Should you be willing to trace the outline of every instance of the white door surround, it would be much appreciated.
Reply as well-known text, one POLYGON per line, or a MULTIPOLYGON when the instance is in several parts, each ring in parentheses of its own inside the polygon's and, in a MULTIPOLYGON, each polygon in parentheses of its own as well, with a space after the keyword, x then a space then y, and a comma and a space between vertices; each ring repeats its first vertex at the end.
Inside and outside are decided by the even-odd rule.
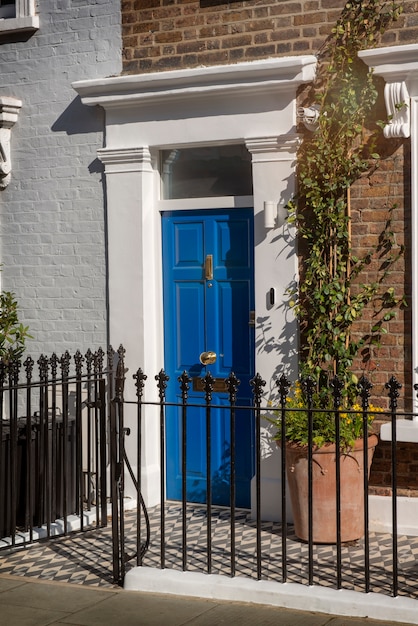
MULTIPOLYGON (((163 367, 163 317, 161 259, 159 152, 163 149, 202 145, 245 144, 252 156, 255 232, 256 365, 256 369, 267 382, 266 399, 275 391, 273 379, 283 362, 288 373, 294 375, 297 369, 297 333, 295 321, 286 304, 286 289, 297 277, 297 261, 294 232, 285 224, 266 230, 263 215, 265 201, 281 204, 294 194, 296 153, 298 144, 296 129, 296 92, 299 85, 313 80, 316 66, 315 56, 294 56, 226 66, 206 67, 141 75, 130 75, 98 80, 82 81, 72 84, 85 105, 101 105, 106 111, 106 146, 98 152, 105 167, 108 220, 108 260, 110 341, 116 348, 121 342, 125 347, 129 379, 139 365, 150 379, 163 367), (268 297, 271 287, 276 291, 276 302, 271 304, 268 297)), ((154 504, 159 490, 155 487, 159 472, 157 420, 146 422, 144 497, 149 504, 154 504)), ((263 480, 278 479, 278 456, 267 438, 263 466, 263 480)), ((233 206, 234 198, 223 198, 224 207, 233 206)))

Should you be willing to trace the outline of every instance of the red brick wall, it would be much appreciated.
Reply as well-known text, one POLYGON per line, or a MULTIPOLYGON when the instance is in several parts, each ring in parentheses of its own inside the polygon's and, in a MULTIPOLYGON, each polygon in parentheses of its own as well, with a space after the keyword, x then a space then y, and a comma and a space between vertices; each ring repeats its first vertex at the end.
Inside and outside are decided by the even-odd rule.
MULTIPOLYGON (((124 52, 124 73, 140 73, 206 65, 225 64, 277 56, 304 54, 317 52, 339 15, 346 0, 302 0, 298 1, 252 0, 222 3, 216 0, 122 0, 122 28, 124 52)), ((404 12, 396 26, 384 35, 382 45, 390 45, 410 43, 418 41, 418 7, 416 1, 408 0, 403 2, 404 12)))
MULTIPOLYGON (((248 0, 224 3, 214 0, 122 0, 123 73, 132 74, 194 67, 202 65, 229 64, 271 57, 317 53, 338 17, 346 0, 248 0)), ((351 191, 353 246, 359 256, 376 243, 387 215, 387 209, 395 202, 399 205, 393 212, 393 229, 396 243, 406 247, 406 252, 391 273, 388 286, 394 286, 410 299, 410 181, 409 140, 384 140, 378 150, 384 157, 373 176, 363 178, 351 191)), ((374 384, 372 400, 380 405, 387 406, 384 384, 394 373, 403 386, 399 406, 409 408, 412 395, 411 382, 411 311, 407 308, 388 324, 388 334, 382 337, 381 346, 373 349, 365 372, 374 384)), ((399 45, 418 42, 418 1, 406 0, 403 4, 404 12, 398 22, 383 37, 381 45, 399 45)), ((414 445, 399 444, 399 486, 403 489, 418 489, 418 452, 414 445)), ((390 450, 387 444, 381 442, 377 448, 372 470, 371 483, 380 494, 390 487, 390 450)), ((366 332, 374 315, 371 309, 357 327, 359 333, 366 332)), ((364 280, 374 280, 379 262, 375 261, 368 267, 364 280)), ((359 361, 356 370, 361 373, 364 367, 359 361)), ((386 114, 382 107, 381 114, 382 120, 386 114)))
MULTIPOLYGON (((401 442, 397 444, 396 454, 397 460, 396 466, 397 486, 397 493, 401 496, 418 496, 418 447, 416 443, 407 443, 401 442)), ((392 495, 392 466, 391 443, 380 441, 375 451, 372 464, 370 476, 370 493, 378 495, 392 495)))
MULTIPOLYGON (((410 140, 383 140, 378 150, 383 157, 375 173, 370 176, 366 176, 356 183, 351 190, 352 228, 352 237, 355 254, 362 256, 377 244, 384 225, 389 215, 388 209, 396 204, 391 213, 392 220, 391 229, 397 251, 403 245, 405 251, 392 268, 384 284, 385 288, 393 287, 398 297, 405 295, 408 304, 410 304, 411 286, 410 231, 411 208, 410 197, 410 140)), ((357 363, 358 373, 364 372, 374 385, 372 396, 380 406, 387 406, 386 402, 382 402, 382 396, 387 396, 384 386, 393 373, 403 386, 400 392, 399 407, 410 410, 413 391, 411 385, 412 356, 411 351, 411 308, 408 306, 399 308, 395 318, 386 324, 387 334, 382 334, 380 346, 370 346, 370 359, 364 363, 357 363)), ((363 335, 368 333, 376 318, 375 314, 379 307, 379 302, 375 307, 368 309, 354 328, 363 335)), ((376 280, 382 267, 382 258, 377 257, 367 267, 359 280, 370 283, 376 280)), ((367 356, 366 347, 362 356, 367 356)))

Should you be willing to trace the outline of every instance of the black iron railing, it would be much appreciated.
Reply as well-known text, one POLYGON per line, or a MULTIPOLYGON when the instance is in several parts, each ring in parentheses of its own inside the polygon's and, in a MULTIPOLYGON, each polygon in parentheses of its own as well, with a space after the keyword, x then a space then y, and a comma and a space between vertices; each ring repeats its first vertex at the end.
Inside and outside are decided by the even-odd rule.
MULTIPOLYGON (((138 566, 158 562, 161 568, 171 567, 210 573, 214 572, 214 544, 219 545, 214 524, 220 511, 213 505, 214 473, 212 449, 212 421, 219 406, 213 402, 213 381, 210 373, 201 379, 199 386, 203 391, 201 403, 188 397, 192 378, 185 372, 175 381, 171 381, 163 370, 148 383, 141 369, 134 376, 138 391, 137 395, 138 427, 141 431, 141 415, 152 406, 159 416, 161 471, 158 533, 149 535, 149 518, 146 525, 147 537, 138 532, 136 549, 132 544, 131 556, 122 541, 121 552, 123 562, 116 575, 123 581, 127 561, 136 556, 138 566), (187 425, 196 407, 205 410, 206 448, 206 488, 204 500, 194 504, 190 501, 186 479, 188 448, 194 444, 187 436, 187 425), (177 528, 174 541, 168 516, 174 504, 166 498, 166 478, 167 416, 174 410, 179 417, 179 444, 181 483, 177 524, 181 523, 181 532, 177 528), (190 509, 197 506, 204 520, 205 532, 200 534, 198 549, 190 537, 190 509), (174 384, 181 399, 179 403, 167 402, 167 387, 174 384), (151 401, 144 400, 146 387, 155 389, 158 399, 151 401)), ((266 522, 262 516, 263 483, 262 478, 262 440, 267 423, 263 418, 273 410, 263 399, 265 383, 258 374, 252 379, 253 398, 250 407, 237 404, 237 390, 240 383, 232 372, 225 382, 227 391, 230 440, 228 481, 229 485, 229 501, 221 516, 228 516, 229 526, 223 554, 229 561, 228 576, 249 575, 259 579, 266 578, 265 530, 266 522), (237 550, 236 535, 238 526, 242 526, 242 512, 236 507, 236 412, 246 413, 254 425, 254 467, 253 518, 250 524, 254 531, 254 558, 252 562, 252 573, 248 574, 248 561, 245 566, 245 573, 241 568, 242 546, 237 550)), ((315 412, 319 411, 312 400, 314 381, 304 381, 307 403, 303 410, 308 423, 308 497, 306 501, 308 520, 308 538, 304 541, 299 540, 292 523, 286 523, 289 500, 287 479, 288 460, 285 446, 281 446, 281 463, 278 470, 281 487, 281 514, 279 560, 275 574, 282 583, 295 578, 289 571, 288 546, 298 540, 305 551, 307 583, 311 585, 318 581, 318 547, 315 538, 315 518, 314 471, 316 462, 313 457, 313 424, 315 412)), ((333 548, 334 586, 338 589, 345 587, 344 575, 347 544, 342 535, 343 513, 341 499, 341 464, 348 452, 340 445, 340 423, 347 410, 341 408, 341 382, 336 378, 330 383, 331 408, 323 409, 335 423, 336 442, 335 511, 336 534, 333 548)), ((392 548, 390 574, 390 593, 395 596, 399 593, 396 467, 396 418, 412 416, 396 410, 400 384, 392 377, 386 386, 388 394, 387 408, 379 413, 379 417, 392 421, 392 457, 391 461, 392 487, 392 548)), ((370 566, 371 535, 376 542, 376 534, 370 531, 368 503, 370 451, 366 444, 363 448, 362 473, 363 526, 361 537, 352 544, 362 550, 361 577, 361 589, 366 592, 375 589, 374 572, 370 566)), ((285 442, 287 435, 287 417, 290 409, 286 406, 290 383, 283 375, 277 382, 276 415, 280 415, 281 440, 285 442)), ((359 384, 360 415, 363 422, 363 433, 367 433, 370 414, 369 400, 371 384, 364 377, 359 384)), ((135 467, 141 467, 141 445, 138 445, 138 457, 134 462, 135 467)), ((120 396, 119 405, 128 404, 120 396)), ((138 529, 140 528, 140 511, 138 511, 138 529)))
MULTIPOLYGON (((344 510, 341 498, 341 467, 347 451, 339 444, 341 421, 348 410, 341 408, 341 385, 337 378, 330 382, 331 404, 319 409, 313 400, 314 381, 302 381, 306 403, 303 408, 288 408, 290 381, 283 375, 277 380, 274 410, 281 442, 288 440, 290 411, 300 411, 307 424, 307 534, 302 541, 295 533, 295 524, 287 522, 290 505, 288 481, 291 460, 285 445, 281 445, 281 456, 277 466, 281 522, 272 523, 263 516, 264 489, 263 468, 266 437, 271 441, 270 422, 264 419, 272 413, 272 405, 265 400, 265 383, 258 374, 251 381, 252 398, 243 404, 239 394, 239 381, 233 373, 216 389, 210 372, 196 383, 187 371, 174 381, 163 370, 149 380, 141 369, 128 379, 136 393, 127 401, 123 347, 116 353, 111 349, 94 353, 41 357, 36 364, 29 358, 22 363, 0 365, 0 549, 33 542, 42 528, 45 537, 69 532, 69 518, 78 517, 81 531, 88 526, 86 511, 95 526, 106 526, 109 511, 112 519, 114 581, 122 584, 127 568, 132 565, 189 570, 274 580, 322 584, 324 551, 316 542, 315 515, 318 501, 315 495, 314 424, 317 411, 325 412, 335 425, 335 452, 336 462, 333 513, 336 529, 325 583, 338 589, 347 586, 347 571, 356 571, 357 588, 367 592, 376 590, 376 551, 384 538, 370 529, 368 466, 370 451, 363 445, 361 487, 363 520, 361 538, 349 546, 343 537, 344 510), (248 459, 253 471, 250 511, 238 506, 238 473, 243 453, 236 444, 237 434, 244 423, 252 425, 253 457, 248 459), (203 415, 204 443, 202 457, 206 473, 204 488, 190 492, 188 454, 195 446, 188 429, 197 407, 203 415), (142 495, 144 451, 148 452, 150 418, 159 440, 151 462, 160 462, 159 505, 148 511, 142 495), (178 420, 178 467, 180 494, 176 502, 167 499, 167 419, 178 420), (224 415, 228 444, 220 469, 214 462, 215 435, 213 425, 221 409, 224 415), (136 495, 135 531, 127 533, 125 519, 126 483, 128 479, 136 495), (215 492, 220 482, 226 499, 221 508, 215 492), (347 563, 351 551, 355 550, 355 567, 347 563), (217 401, 218 394, 223 393, 223 408, 217 401)), ((391 462, 392 523, 390 551, 384 551, 391 564, 386 568, 384 593, 402 594, 410 582, 399 568, 397 489, 397 418, 412 416, 398 410, 399 384, 393 376, 387 384, 387 407, 379 415, 392 423, 391 462)), ((363 438, 368 429, 370 382, 363 377, 358 389, 363 438)))
POLYGON ((104 353, 100 350, 95 353, 88 351, 84 356, 78 351, 72 360, 68 352, 59 357, 55 353, 49 358, 42 355, 36 365, 29 356, 23 363, 0 364, 0 549, 31 542, 39 536, 50 537, 61 532, 65 535, 71 527, 67 518, 74 516, 79 517, 79 528, 83 530, 87 520, 86 511, 90 511, 95 525, 106 525, 107 498, 106 387, 107 376, 104 367, 104 353))

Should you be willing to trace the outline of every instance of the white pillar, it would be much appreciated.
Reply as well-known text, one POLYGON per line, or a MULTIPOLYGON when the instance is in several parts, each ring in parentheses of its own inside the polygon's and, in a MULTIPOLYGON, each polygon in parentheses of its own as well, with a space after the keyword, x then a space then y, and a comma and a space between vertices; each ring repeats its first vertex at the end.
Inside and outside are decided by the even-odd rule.
MULTIPOLYGON (((145 400, 154 400, 157 396, 154 375, 163 367, 163 326, 160 312, 161 307, 156 304, 161 301, 160 287, 161 281, 160 215, 155 209, 155 173, 148 147, 122 149, 102 149, 99 153, 100 160, 105 164, 107 196, 109 331, 110 342, 116 350, 120 342, 127 347, 125 366, 129 369, 126 374, 125 400, 136 400, 133 376, 140 366, 148 377, 145 389, 145 400)), ((144 443, 142 453, 142 491, 146 502, 150 507, 159 501, 159 449, 158 412, 148 406, 144 416, 142 437, 144 443)), ((131 427, 131 435, 126 438, 127 451, 135 473, 137 469, 132 462, 136 457, 136 406, 125 406, 126 425, 131 427)), ((127 481, 126 490, 128 495, 133 487, 127 481)))
MULTIPOLYGON (((275 228, 266 228, 264 218, 265 202, 273 202, 277 208, 282 208, 293 195, 295 190, 295 172, 298 137, 292 134, 279 137, 269 137, 247 140, 246 145, 252 155, 255 221, 255 289, 256 311, 256 369, 266 382, 264 403, 277 401, 276 379, 284 372, 292 381, 297 377, 298 330, 295 318, 287 303, 289 299, 287 290, 297 279, 297 254, 295 229, 281 219, 277 219, 275 228)), ((264 420, 261 431, 261 494, 261 517, 265 520, 281 520, 280 452, 272 438, 272 426, 264 420)), ((252 509, 255 513, 255 479, 252 488, 252 509)))

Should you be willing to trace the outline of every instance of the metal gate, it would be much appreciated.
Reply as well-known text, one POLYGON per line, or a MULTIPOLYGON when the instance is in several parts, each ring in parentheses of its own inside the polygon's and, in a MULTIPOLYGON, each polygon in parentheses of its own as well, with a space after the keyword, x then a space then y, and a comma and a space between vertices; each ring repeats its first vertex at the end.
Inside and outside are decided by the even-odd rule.
POLYGON ((145 377, 140 369, 135 375, 137 395, 136 438, 136 466, 139 472, 135 475, 125 449, 125 437, 131 434, 130 429, 124 426, 124 396, 125 374, 124 359, 125 349, 121 346, 118 351, 118 358, 115 376, 110 378, 110 388, 112 400, 110 406, 110 452, 112 520, 113 570, 113 577, 115 582, 122 586, 124 580, 127 562, 136 559, 136 565, 142 565, 142 559, 148 548, 150 540, 150 531, 148 513, 141 493, 141 460, 142 406, 141 401, 145 377), (130 545, 134 546, 129 550, 125 535, 125 471, 129 472, 136 494, 136 530, 135 537, 131 537, 130 545), (146 539, 143 541, 143 520, 142 513, 145 519, 146 539))
MULTIPOLYGON (((138 548, 133 552, 138 565, 148 544, 140 544, 140 514, 142 501, 140 479, 135 477, 125 451, 125 438, 129 433, 124 426, 123 388, 124 384, 124 350, 121 346, 116 353, 110 346, 106 354, 102 349, 92 352, 46 356, 42 354, 36 364, 30 356, 24 361, 0 363, 0 552, 16 548, 24 548, 41 539, 53 539, 73 533, 106 527, 111 519, 113 551, 113 575, 115 583, 122 584, 127 560, 134 557, 127 555, 124 527, 125 471, 129 472, 137 492, 135 500, 138 504, 138 548)), ((140 454, 141 408, 138 404, 138 459, 140 454)), ((141 382, 138 378, 138 398, 141 393, 141 382)))
POLYGON ((67 534, 75 530, 105 526, 107 522, 108 490, 107 415, 107 370, 104 365, 105 352, 100 350, 94 353, 89 351, 83 356, 79 351, 72 358, 68 352, 59 357, 54 353, 50 358, 41 355, 36 364, 30 356, 23 362, 0 363, 0 549, 18 546, 25 547, 38 539, 67 534))

